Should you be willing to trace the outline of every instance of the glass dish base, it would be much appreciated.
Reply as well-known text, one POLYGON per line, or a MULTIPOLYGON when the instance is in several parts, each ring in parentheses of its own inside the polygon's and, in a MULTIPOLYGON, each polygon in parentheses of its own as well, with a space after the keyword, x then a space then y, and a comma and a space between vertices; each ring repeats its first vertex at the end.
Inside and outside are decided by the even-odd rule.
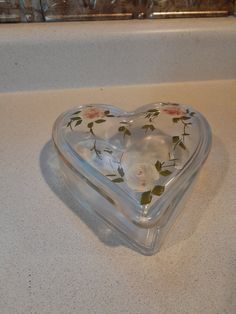
POLYGON ((60 169, 64 176, 66 185, 81 207, 97 215, 112 228, 118 230, 125 240, 143 254, 150 255, 158 251, 165 235, 174 221, 209 152, 211 143, 211 133, 209 125, 203 116, 188 106, 166 103, 157 103, 142 107, 133 112, 129 113, 107 105, 85 105, 71 110, 61 115, 55 123, 53 130, 53 139, 60 162, 60 169))

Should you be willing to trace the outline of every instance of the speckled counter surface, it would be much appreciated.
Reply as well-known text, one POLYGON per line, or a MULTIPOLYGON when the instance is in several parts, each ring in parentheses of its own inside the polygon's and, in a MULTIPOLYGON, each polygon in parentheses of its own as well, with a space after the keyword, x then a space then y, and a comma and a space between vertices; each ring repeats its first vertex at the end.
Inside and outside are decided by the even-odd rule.
POLYGON ((24 93, 0 94, 0 272, 0 314, 30 313, 37 314, 119 313, 144 314, 181 313, 232 314, 236 312, 236 193, 235 185, 236 165, 236 81, 215 81, 194 83, 104 88, 24 93), (130 110, 142 104, 154 101, 172 101, 190 104, 206 116, 212 127, 213 135, 213 144, 211 153, 183 211, 168 235, 160 252, 154 256, 146 257, 124 246, 114 232, 81 211, 65 190, 59 174, 55 168, 54 157, 50 142, 52 123, 62 111, 79 104, 93 102, 109 103, 130 110))

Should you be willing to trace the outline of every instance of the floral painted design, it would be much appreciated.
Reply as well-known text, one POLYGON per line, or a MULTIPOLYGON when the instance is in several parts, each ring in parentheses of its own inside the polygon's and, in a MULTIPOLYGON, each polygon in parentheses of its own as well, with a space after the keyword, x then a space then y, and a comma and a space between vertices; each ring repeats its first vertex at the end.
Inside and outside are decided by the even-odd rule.
POLYGON ((67 127, 70 127, 72 131, 74 126, 74 128, 80 125, 84 120, 88 122, 87 124, 87 128, 88 128, 90 133, 95 136, 94 132, 94 128, 93 130, 95 124, 100 124, 106 122, 106 117, 113 117, 115 116, 111 114, 109 110, 104 110, 106 111, 90 106, 87 109, 74 112, 74 113, 67 124, 67 127))
MULTIPOLYGON (((175 166, 176 159, 170 157, 171 153, 169 151, 169 160, 163 161, 158 160, 153 164, 148 164, 136 161, 135 160, 129 164, 129 169, 124 169, 122 165, 122 155, 120 159, 116 161, 117 165, 117 169, 114 173, 110 173, 106 175, 113 182, 117 184, 125 184, 134 191, 140 194, 140 204, 145 206, 151 203, 154 196, 161 196, 165 190, 165 186, 156 184, 161 177, 166 177, 171 175, 175 166)), ((177 134, 172 137, 172 153, 178 147, 184 150, 186 150, 185 138, 191 135, 187 131, 192 124, 191 120, 195 113, 191 112, 187 108, 185 111, 176 104, 168 105, 170 104, 163 104, 163 109, 156 108, 150 109, 142 113, 141 114, 146 123, 140 127, 145 133, 149 132, 153 132, 157 129, 158 123, 158 118, 161 112, 171 116, 172 124, 177 124, 181 123, 183 127, 181 134, 177 134)), ((104 154, 113 154, 112 149, 98 149, 96 142, 96 128, 101 124, 105 123, 109 117, 121 118, 120 116, 114 115, 108 110, 104 110, 90 106, 85 109, 79 110, 73 113, 68 122, 67 125, 72 131, 83 123, 88 129, 88 130, 94 138, 94 143, 90 150, 90 151, 95 153, 98 159, 102 159, 104 154)), ((126 136, 131 137, 132 135, 132 121, 120 120, 117 132, 122 135, 123 139, 125 140, 126 136)))
POLYGON ((163 111, 164 112, 169 115, 174 116, 183 116, 185 115, 185 111, 184 113, 180 108, 176 107, 167 107, 169 108, 164 108, 163 111))
POLYGON ((94 119, 103 118, 105 116, 105 112, 102 110, 92 107, 93 108, 90 108, 86 109, 83 113, 83 117, 87 119, 94 119))
POLYGON ((185 138, 189 136, 191 134, 187 133, 187 128, 192 124, 191 119, 195 114, 194 112, 191 112, 187 109, 185 113, 179 117, 173 117, 172 119, 173 123, 177 123, 181 122, 183 126, 183 131, 181 135, 177 135, 172 137, 172 141, 174 145, 173 149, 175 150, 177 146, 181 147, 182 149, 186 149, 185 142, 185 138))

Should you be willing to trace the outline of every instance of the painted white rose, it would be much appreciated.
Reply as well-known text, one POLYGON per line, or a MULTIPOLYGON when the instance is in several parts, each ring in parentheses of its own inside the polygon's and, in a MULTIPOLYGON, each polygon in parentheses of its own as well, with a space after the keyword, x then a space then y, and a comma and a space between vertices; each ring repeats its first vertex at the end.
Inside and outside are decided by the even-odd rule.
POLYGON ((156 180, 158 180, 159 176, 158 172, 155 168, 155 166, 144 163, 132 163, 134 164, 130 164, 126 171, 125 180, 128 186, 135 191, 140 192, 142 192, 147 191, 152 189, 154 185, 156 180))

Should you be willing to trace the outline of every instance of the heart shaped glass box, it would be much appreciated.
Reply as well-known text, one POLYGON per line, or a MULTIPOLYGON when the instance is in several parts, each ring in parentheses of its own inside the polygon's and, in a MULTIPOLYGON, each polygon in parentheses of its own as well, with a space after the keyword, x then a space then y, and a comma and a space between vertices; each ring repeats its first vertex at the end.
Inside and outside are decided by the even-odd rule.
POLYGON ((66 112, 59 116, 53 127, 53 141, 59 156, 61 170, 64 175, 67 186, 82 207, 95 213, 111 226, 120 232, 126 240, 144 254, 153 254, 158 250, 163 238, 173 221, 184 197, 194 181, 209 152, 211 143, 211 133, 209 125, 203 116, 190 107, 171 103, 156 103, 141 107, 133 112, 126 112, 109 105, 84 105, 66 112))

